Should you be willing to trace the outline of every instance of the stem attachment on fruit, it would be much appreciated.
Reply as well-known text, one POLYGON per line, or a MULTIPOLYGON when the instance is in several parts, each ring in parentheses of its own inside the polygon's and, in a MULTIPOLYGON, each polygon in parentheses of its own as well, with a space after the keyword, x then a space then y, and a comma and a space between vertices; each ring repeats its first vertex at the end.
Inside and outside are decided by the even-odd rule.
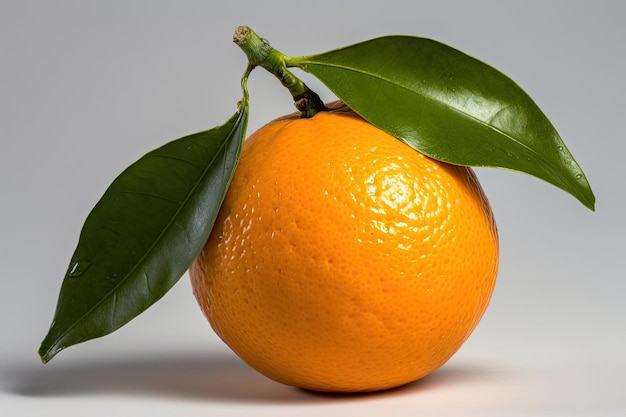
POLYGON ((318 95, 310 89, 298 78, 287 69, 285 62, 285 55, 270 46, 268 41, 260 37, 250 28, 246 26, 239 26, 234 33, 233 40, 244 52, 248 58, 249 63, 249 67, 253 68, 257 66, 261 66, 275 76, 280 81, 283 86, 287 88, 293 97, 295 106, 301 113, 301 117, 306 118, 311 117, 320 111, 328 110, 318 95))

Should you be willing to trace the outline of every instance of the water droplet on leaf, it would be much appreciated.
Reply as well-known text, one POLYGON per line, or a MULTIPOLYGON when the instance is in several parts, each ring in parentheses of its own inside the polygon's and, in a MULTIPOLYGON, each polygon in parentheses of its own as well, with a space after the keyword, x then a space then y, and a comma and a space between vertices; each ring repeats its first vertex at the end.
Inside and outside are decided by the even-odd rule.
POLYGON ((91 261, 87 259, 83 258, 77 261, 69 268, 68 275, 71 278, 77 278, 83 275, 89 267, 91 265, 91 261))

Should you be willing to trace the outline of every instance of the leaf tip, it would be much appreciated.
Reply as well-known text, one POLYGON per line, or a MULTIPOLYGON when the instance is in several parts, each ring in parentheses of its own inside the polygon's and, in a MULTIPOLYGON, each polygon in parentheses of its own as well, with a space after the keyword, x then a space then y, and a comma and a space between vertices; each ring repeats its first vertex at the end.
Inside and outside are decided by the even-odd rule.
POLYGON ((38 351, 42 364, 46 364, 55 356, 57 352, 51 351, 52 350, 46 348, 42 345, 38 351))
POLYGON ((59 347, 59 342, 51 343, 50 340, 52 336, 50 330, 42 342, 38 351, 38 353, 43 364, 46 364, 59 352, 63 349, 63 346, 59 347))

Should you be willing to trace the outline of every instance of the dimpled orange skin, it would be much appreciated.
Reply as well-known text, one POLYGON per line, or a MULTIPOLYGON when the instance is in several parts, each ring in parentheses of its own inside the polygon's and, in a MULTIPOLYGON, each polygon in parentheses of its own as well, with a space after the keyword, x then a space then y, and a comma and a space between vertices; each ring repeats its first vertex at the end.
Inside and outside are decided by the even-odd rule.
POLYGON ((294 116, 277 119, 254 133, 246 142, 232 182, 209 239, 190 270, 193 291, 210 324, 223 341, 250 366, 278 382, 307 389, 334 392, 352 392, 384 390, 412 382, 439 368, 459 349, 481 319, 494 289, 498 262, 498 240, 496 226, 489 204, 472 170, 432 160, 376 128, 338 103, 334 111, 322 112, 307 120, 294 116))

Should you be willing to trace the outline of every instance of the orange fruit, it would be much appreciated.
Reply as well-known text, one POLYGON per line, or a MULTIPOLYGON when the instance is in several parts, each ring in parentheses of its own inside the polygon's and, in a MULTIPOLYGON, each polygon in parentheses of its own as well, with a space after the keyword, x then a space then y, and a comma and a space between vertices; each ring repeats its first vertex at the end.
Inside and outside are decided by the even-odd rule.
POLYGON ((383 390, 415 381, 442 366, 460 347, 478 323, 487 306, 495 284, 498 261, 498 235, 490 206, 472 170, 432 160, 377 128, 338 103, 333 111, 321 112, 307 120, 294 115, 268 123, 247 139, 235 174, 208 241, 190 269, 193 292, 214 330, 231 349, 253 368, 278 382, 312 390, 344 392, 383 390))

